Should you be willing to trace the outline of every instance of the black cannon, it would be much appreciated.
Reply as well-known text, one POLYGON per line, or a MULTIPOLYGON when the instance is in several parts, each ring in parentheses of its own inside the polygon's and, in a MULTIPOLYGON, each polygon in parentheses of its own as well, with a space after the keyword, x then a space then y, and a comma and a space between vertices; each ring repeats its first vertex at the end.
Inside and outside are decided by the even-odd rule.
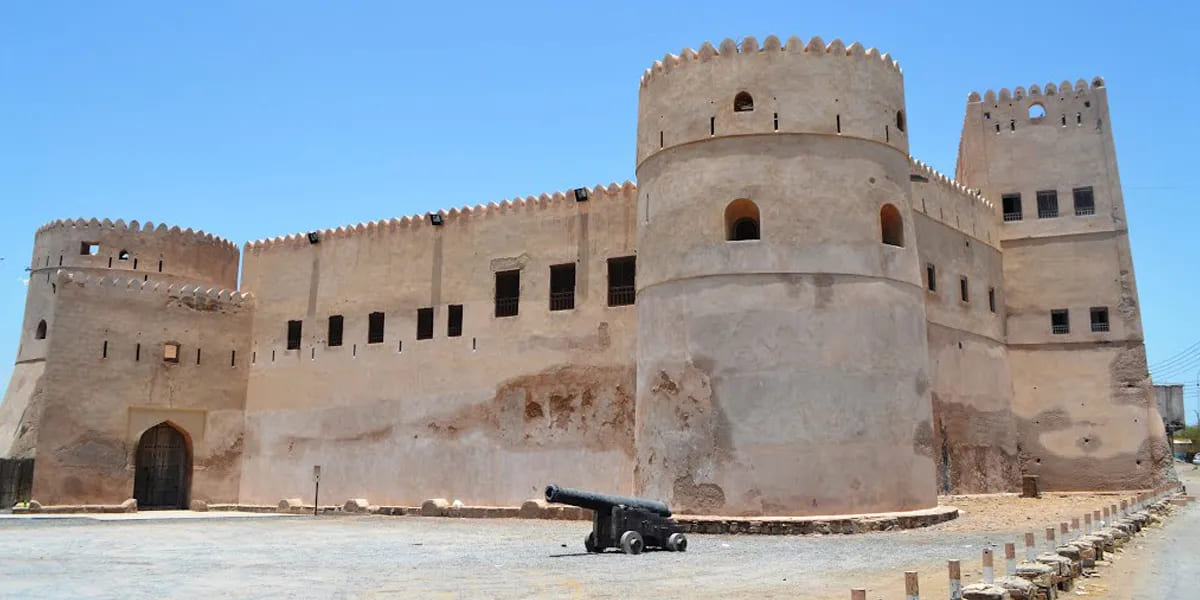
POLYGON ((682 529, 671 517, 671 511, 665 503, 659 501, 601 494, 561 487, 551 484, 544 490, 547 502, 567 504, 593 510, 593 531, 585 539, 584 545, 588 552, 601 552, 610 547, 618 547, 628 554, 639 554, 644 548, 664 548, 670 551, 686 551, 687 541, 682 529))

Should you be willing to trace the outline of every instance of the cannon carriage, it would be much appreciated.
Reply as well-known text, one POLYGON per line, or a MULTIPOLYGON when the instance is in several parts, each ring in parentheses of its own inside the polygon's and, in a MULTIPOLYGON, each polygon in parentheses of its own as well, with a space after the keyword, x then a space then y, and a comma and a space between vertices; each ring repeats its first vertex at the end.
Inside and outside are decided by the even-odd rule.
POLYGON ((593 528, 584 541, 585 549, 592 553, 602 552, 608 548, 619 548, 627 554, 639 554, 645 549, 661 548, 670 551, 686 551, 687 540, 680 525, 671 518, 672 513, 667 505, 660 501, 602 494, 562 487, 552 484, 545 489, 546 502, 566 504, 593 510, 593 528))

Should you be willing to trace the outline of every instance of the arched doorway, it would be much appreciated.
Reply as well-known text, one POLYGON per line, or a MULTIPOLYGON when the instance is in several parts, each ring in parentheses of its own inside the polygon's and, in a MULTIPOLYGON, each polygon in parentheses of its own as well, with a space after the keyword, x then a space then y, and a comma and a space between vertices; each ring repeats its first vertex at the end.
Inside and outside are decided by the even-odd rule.
POLYGON ((140 508, 187 508, 191 468, 191 453, 187 439, 182 432, 164 421, 143 433, 137 449, 134 496, 140 508))

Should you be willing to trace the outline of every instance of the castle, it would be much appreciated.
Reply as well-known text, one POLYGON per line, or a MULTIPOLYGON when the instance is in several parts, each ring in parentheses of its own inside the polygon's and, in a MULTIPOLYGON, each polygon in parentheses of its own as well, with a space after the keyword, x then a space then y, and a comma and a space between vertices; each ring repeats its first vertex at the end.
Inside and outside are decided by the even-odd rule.
POLYGON ((682 513, 806 515, 918 509, 933 506, 938 493, 1014 491, 1022 474, 1038 474, 1045 490, 1145 488, 1165 478, 1169 458, 1146 367, 1140 316, 1104 82, 1100 79, 969 94, 953 180, 910 157, 903 77, 895 60, 863 45, 770 37, 670 53, 641 76, 635 184, 628 182, 251 242, 242 248, 206 233, 133 221, 57 220, 37 230, 18 360, 0 410, 0 458, 33 457, 32 496, 45 504, 116 503, 134 496, 141 506, 187 506, 190 500, 268 504, 309 493, 313 465, 322 465, 321 498, 364 497, 381 504, 414 504, 432 496, 508 506, 538 495, 546 482, 665 499, 682 513))

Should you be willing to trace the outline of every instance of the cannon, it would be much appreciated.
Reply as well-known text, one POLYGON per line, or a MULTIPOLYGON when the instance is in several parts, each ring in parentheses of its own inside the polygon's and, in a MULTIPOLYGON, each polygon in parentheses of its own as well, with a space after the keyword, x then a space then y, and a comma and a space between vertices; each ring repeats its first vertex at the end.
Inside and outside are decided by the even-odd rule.
POLYGON ((671 551, 686 551, 687 541, 682 529, 671 517, 672 513, 667 505, 660 501, 595 493, 552 485, 546 486, 545 495, 547 502, 566 504, 593 510, 593 528, 583 542, 588 553, 602 552, 608 548, 619 548, 627 554, 638 554, 648 548, 661 548, 671 551))

